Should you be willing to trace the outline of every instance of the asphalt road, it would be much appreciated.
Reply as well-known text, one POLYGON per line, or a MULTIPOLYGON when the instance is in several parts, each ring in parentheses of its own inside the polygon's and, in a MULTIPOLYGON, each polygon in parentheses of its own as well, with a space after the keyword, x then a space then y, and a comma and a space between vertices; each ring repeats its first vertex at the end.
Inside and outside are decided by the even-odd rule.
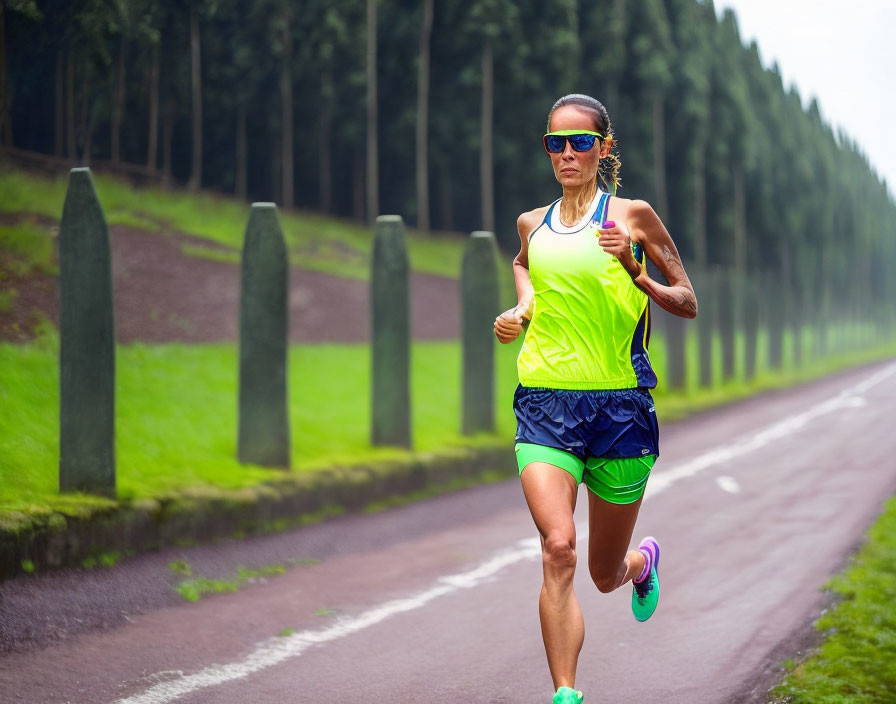
MULTIPOLYGON (((516 478, 500 484, 465 491, 369 516, 353 516, 275 536, 162 552, 125 561, 112 569, 15 579, 0 586, 0 702, 259 703, 308 702, 409 703, 549 702, 552 693, 537 617, 540 565, 536 536, 516 478), (233 576, 237 565, 292 564, 285 574, 251 584, 236 593, 208 596, 193 604, 181 601, 171 588, 181 577, 168 568, 173 560, 185 560, 197 575, 233 576)), ((628 587, 604 596, 591 585, 584 565, 586 501, 579 504, 581 562, 575 585, 585 616, 586 634, 577 683, 588 702, 661 702, 668 704, 760 702, 779 672, 776 664, 805 646, 810 623, 828 603, 820 587, 847 559, 896 486, 896 445, 891 420, 896 412, 896 361, 845 372, 805 386, 745 401, 662 429, 662 456, 649 483, 635 537, 653 534, 662 542, 662 598, 655 617, 641 625, 630 616, 628 587)))

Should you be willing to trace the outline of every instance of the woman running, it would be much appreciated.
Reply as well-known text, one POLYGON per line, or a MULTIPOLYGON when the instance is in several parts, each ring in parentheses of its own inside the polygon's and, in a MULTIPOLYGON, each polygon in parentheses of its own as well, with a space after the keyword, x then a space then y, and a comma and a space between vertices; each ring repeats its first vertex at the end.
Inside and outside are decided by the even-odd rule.
POLYGON ((633 580, 632 611, 640 622, 652 616, 660 594, 657 572, 660 552, 656 540, 647 536, 635 550, 628 550, 647 479, 658 454, 658 426, 650 391, 657 383, 647 352, 650 328, 649 298, 671 313, 688 318, 697 316, 697 300, 674 244, 662 222, 647 202, 613 197, 618 182, 619 158, 611 153, 614 145, 610 120, 602 103, 588 96, 573 93, 558 100, 550 110, 544 145, 564 194, 555 203, 522 214, 517 221, 521 245, 513 264, 518 305, 497 317, 494 327, 499 342, 510 343, 529 325, 518 360, 519 384, 513 402, 518 424, 515 447, 524 495, 541 538, 544 579, 539 601, 542 635, 555 691, 554 704, 581 704, 584 695, 574 689, 577 661, 584 639, 584 620, 572 585, 577 560, 574 512, 579 482, 586 483, 589 506, 588 562, 592 581, 605 594, 633 580), (645 253, 670 283, 664 286, 647 275, 645 253))

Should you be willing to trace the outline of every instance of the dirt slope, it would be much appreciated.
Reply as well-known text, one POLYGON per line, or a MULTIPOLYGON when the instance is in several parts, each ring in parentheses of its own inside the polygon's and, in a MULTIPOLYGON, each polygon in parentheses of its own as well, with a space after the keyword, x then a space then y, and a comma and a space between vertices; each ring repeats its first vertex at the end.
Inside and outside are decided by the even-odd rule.
MULTIPOLYGON (((120 343, 181 341, 190 343, 236 341, 239 334, 239 264, 186 255, 180 249, 185 244, 213 251, 217 247, 208 241, 182 234, 166 235, 114 225, 110 229, 115 310, 116 337, 120 343)), ((369 340, 369 284, 363 281, 340 278, 291 266, 290 275, 290 338, 293 343, 362 342, 369 340)), ((458 339, 460 321, 458 280, 417 273, 411 275, 411 325, 413 338, 420 340, 458 339)), ((0 279, 1 288, 17 290, 11 311, 0 313, 0 339, 24 341, 33 337, 41 313, 58 325, 58 289, 56 277, 34 273, 21 277, 6 271, 6 279, 0 279)), ((48 236, 53 236, 58 228, 48 223, 48 236)))

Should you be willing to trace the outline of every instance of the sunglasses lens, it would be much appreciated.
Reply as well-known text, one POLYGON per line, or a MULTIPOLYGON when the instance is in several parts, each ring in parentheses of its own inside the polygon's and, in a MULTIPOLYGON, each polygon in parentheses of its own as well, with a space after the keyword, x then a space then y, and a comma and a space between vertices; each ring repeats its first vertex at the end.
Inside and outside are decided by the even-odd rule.
POLYGON ((563 151, 566 142, 566 138, 562 136, 549 135, 545 137, 545 145, 547 150, 552 153, 559 153, 563 151))
POLYGON ((573 150, 580 152, 590 150, 594 145, 596 137, 593 135, 588 135, 583 134, 579 135, 570 135, 568 138, 573 150))

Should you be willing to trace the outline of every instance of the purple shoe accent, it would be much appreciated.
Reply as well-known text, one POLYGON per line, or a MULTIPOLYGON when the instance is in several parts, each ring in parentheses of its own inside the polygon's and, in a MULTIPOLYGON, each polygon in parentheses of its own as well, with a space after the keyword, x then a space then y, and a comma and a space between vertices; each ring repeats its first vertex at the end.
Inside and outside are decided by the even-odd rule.
POLYGON ((658 566, 660 549, 657 542, 652 536, 644 537, 637 549, 645 555, 645 565, 638 577, 633 580, 634 584, 641 584, 648 578, 652 569, 658 566))

